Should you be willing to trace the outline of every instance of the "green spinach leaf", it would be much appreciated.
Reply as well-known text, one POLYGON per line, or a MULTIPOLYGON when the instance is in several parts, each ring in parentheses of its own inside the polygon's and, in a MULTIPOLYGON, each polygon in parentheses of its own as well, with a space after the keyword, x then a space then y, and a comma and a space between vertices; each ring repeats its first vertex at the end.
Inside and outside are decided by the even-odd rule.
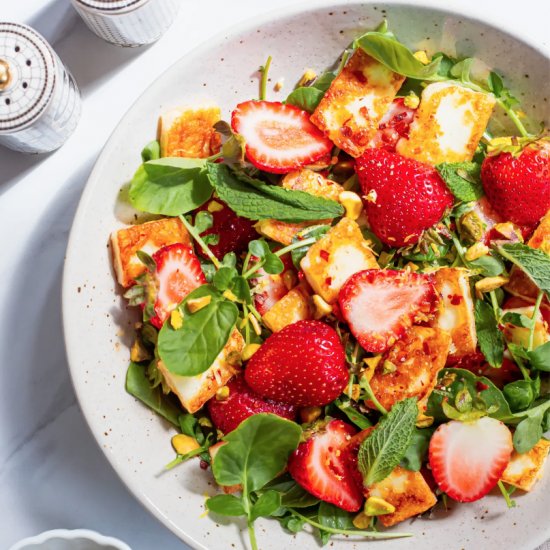
POLYGON ((292 91, 286 99, 286 103, 292 105, 309 112, 313 112, 316 108, 323 97, 325 92, 313 86, 307 87, 299 87, 292 91))

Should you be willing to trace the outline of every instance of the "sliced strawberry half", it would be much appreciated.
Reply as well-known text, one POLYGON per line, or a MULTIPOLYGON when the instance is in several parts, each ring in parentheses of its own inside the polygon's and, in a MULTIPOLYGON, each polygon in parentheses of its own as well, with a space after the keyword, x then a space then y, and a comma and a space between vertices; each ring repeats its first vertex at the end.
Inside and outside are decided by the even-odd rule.
POLYGON ((251 280, 253 286, 252 293, 253 291, 254 304, 257 310, 262 316, 266 313, 281 299, 289 292, 291 286, 288 281, 296 280, 296 284, 298 280, 292 262, 290 254, 286 254, 280 259, 283 261, 284 269, 282 273, 273 275, 267 274, 262 268, 258 272, 258 276, 251 280))
POLYGON ((237 428, 239 424, 252 415, 260 413, 272 413, 290 420, 295 420, 296 416, 296 407, 268 399, 264 399, 253 391, 246 383, 242 375, 231 380, 227 385, 229 392, 228 398, 222 401, 217 400, 215 397, 208 401, 208 410, 212 421, 217 428, 226 434, 237 428))
POLYGON ((373 352, 384 352, 400 338, 413 323, 427 320, 429 315, 433 312, 437 301, 432 275, 402 271, 371 269, 356 273, 346 281, 339 294, 339 303, 342 315, 348 324, 351 332, 366 351, 373 352))
POLYGON ((351 438, 355 432, 354 428, 340 420, 332 420, 318 431, 314 431, 307 441, 300 444, 297 449, 290 457, 288 465, 289 472, 296 482, 314 496, 350 512, 356 512, 361 508, 363 497, 360 489, 357 485, 350 467, 345 450, 351 438))
POLYGON ((153 256, 156 266, 154 278, 158 290, 154 305, 155 316, 151 319, 151 323, 158 328, 161 328, 164 322, 180 302, 193 290, 206 282, 199 260, 190 246, 178 243, 162 247, 153 256))
POLYGON ((246 142, 246 156, 253 165, 265 171, 273 173, 285 173, 313 163, 329 153, 333 146, 332 142, 315 126, 309 120, 310 114, 292 105, 286 105, 279 102, 255 101, 249 101, 239 104, 233 112, 231 122, 233 130, 242 136, 246 142))
POLYGON ((513 447, 511 431, 500 421, 489 417, 483 417, 472 422, 451 421, 438 427, 431 438, 429 448, 429 462, 433 476, 440 489, 459 502, 469 502, 477 500, 486 495, 497 483, 509 462, 513 447))
POLYGON ((404 137, 408 137, 411 123, 412 123, 416 109, 405 106, 405 98, 399 97, 393 101, 380 121, 378 130, 370 144, 370 147, 377 147, 386 149, 390 151, 395 151, 395 147, 400 138, 404 137))

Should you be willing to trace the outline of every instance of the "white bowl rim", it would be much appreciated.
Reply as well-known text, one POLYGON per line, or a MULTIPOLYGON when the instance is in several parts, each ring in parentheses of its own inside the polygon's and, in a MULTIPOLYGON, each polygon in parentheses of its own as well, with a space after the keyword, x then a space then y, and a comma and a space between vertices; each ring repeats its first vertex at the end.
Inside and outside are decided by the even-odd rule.
MULTIPOLYGON (((378 4, 385 4, 400 7, 417 8, 421 10, 429 9, 483 24, 496 30, 507 34, 516 40, 522 42, 550 60, 550 50, 528 36, 519 36, 513 25, 513 18, 506 22, 499 21, 498 25, 490 19, 490 6, 481 8, 479 12, 471 14, 461 11, 457 1, 452 6, 442 5, 439 0, 382 0, 378 2, 373 0, 317 0, 313 3, 309 0, 302 0, 297 4, 271 10, 261 15, 248 18, 216 33, 182 56, 156 78, 160 80, 177 66, 183 58, 200 57, 203 52, 210 50, 219 44, 251 29, 272 22, 278 18, 292 16, 307 12, 339 6, 378 4)), ((69 236, 62 279, 62 314, 64 338, 70 376, 79 406, 99 448, 103 451, 100 442, 101 431, 96 425, 90 410, 89 414, 81 398, 84 394, 76 383, 71 365, 77 364, 66 337, 69 303, 73 291, 67 272, 67 265, 79 233, 79 227, 83 222, 87 204, 93 194, 93 186, 88 185, 102 172, 107 153, 117 145, 113 138, 122 122, 135 107, 150 93, 155 83, 151 83, 132 104, 117 123, 103 147, 89 176, 77 208, 69 236)), ((178 537, 193 548, 203 550, 210 550, 172 523, 137 487, 123 468, 111 461, 108 453, 104 453, 110 464, 129 491, 152 515, 178 537)), ((550 527, 546 534, 540 533, 540 540, 536 541, 537 547, 545 542, 550 534, 550 527)))
POLYGON ((118 539, 113 537, 103 535, 95 531, 87 529, 55 529, 43 532, 37 535, 26 538, 19 541, 12 545, 9 550, 24 550, 29 545, 33 545, 42 544, 53 539, 74 540, 79 538, 83 539, 87 539, 96 543, 107 546, 108 545, 116 548, 120 550, 131 550, 130 546, 118 539))

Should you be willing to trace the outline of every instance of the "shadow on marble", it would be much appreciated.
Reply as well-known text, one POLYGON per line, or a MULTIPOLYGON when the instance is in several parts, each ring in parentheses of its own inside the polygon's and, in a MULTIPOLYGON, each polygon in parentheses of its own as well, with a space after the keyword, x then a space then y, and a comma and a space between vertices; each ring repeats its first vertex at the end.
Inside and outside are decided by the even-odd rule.
POLYGON ((7 148, 0 146, 0 197, 12 187, 21 178, 32 169, 37 168, 39 164, 49 157, 52 153, 46 154, 28 154, 17 152, 7 148))

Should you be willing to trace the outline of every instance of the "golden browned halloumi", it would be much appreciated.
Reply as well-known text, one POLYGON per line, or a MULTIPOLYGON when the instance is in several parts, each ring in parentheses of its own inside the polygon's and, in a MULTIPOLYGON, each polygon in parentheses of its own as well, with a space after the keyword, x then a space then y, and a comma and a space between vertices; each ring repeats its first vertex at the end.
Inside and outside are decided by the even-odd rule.
POLYGON ((365 496, 381 498, 395 507, 395 512, 379 516, 378 519, 386 528, 426 511, 436 504, 437 499, 420 472, 413 472, 398 466, 385 479, 365 489, 365 496))
MULTIPOLYGON (((529 302, 534 303, 540 291, 527 275, 522 270, 513 265, 510 275, 509 283, 503 288, 511 294, 524 299, 529 302)), ((539 224, 527 244, 533 248, 539 249, 550 255, 550 211, 548 211, 539 224)), ((545 296, 541 305, 541 309, 546 309, 550 311, 550 300, 545 296)))
POLYGON ((140 250, 151 255, 163 246, 177 243, 192 244, 188 232, 178 218, 166 218, 132 226, 111 233, 111 243, 114 269, 119 283, 125 287, 129 286, 135 278, 145 271, 145 266, 138 258, 136 254, 140 250))
POLYGON ((445 162, 459 162, 471 160, 488 123, 496 100, 493 95, 470 90, 452 82, 437 82, 429 85, 423 90, 420 105, 411 124, 409 138, 402 138, 398 143, 396 149, 399 154, 430 164, 437 164, 445 162))
POLYGON ((174 109, 162 115, 159 122, 159 138, 162 157, 172 157, 205 158, 218 152, 221 145, 221 138, 218 132, 214 130, 213 125, 219 121, 221 116, 219 106, 208 105, 200 108, 184 108, 174 109))
POLYGON ((311 121, 324 132, 341 149, 354 157, 359 157, 365 151, 378 129, 379 123, 406 77, 393 72, 361 50, 357 49, 343 70, 334 80, 311 117, 311 121))
POLYGON ((474 308, 469 281, 469 270, 458 268, 441 268, 434 272, 435 286, 441 297, 436 316, 431 325, 436 326, 450 334, 451 341, 449 360, 456 361, 467 355, 475 353, 477 345, 477 339, 474 314, 474 308))
MULTIPOLYGON (((502 330, 504 337, 506 341, 523 347, 529 350, 531 328, 519 327, 509 323, 504 323, 502 330)), ((532 349, 533 349, 550 341, 550 334, 540 309, 539 310, 535 319, 535 325, 533 331, 532 349)), ((503 307, 503 313, 516 313, 532 319, 535 306, 532 304, 527 304, 523 307, 503 307)))
POLYGON ((337 300, 339 290, 350 276, 360 271, 368 269, 375 269, 379 267, 372 251, 363 236, 357 223, 347 218, 343 218, 340 222, 329 230, 322 238, 311 246, 306 255, 301 261, 300 265, 308 282, 316 294, 320 295, 327 303, 332 304, 337 300))
MULTIPOLYGON (((448 333, 438 328, 413 326, 404 337, 395 343, 378 364, 369 384, 377 400, 388 410, 397 402, 409 397, 417 397, 420 415, 425 411, 428 397, 436 384, 438 372, 445 366, 450 345, 451 339, 448 333)), ((371 408, 376 408, 371 401, 367 401, 366 405, 371 408)))
MULTIPOLYGON (((303 170, 291 172, 284 177, 281 183, 282 187, 288 189, 301 191, 331 200, 338 201, 339 194, 343 191, 343 187, 335 182, 310 169, 301 169, 303 170)), ((293 237, 298 233, 307 227, 319 224, 330 224, 332 220, 322 220, 307 222, 296 223, 284 222, 272 219, 260 220, 255 226, 256 230, 262 235, 286 246, 291 244, 293 237)))
POLYGON ((311 296, 303 284, 291 289, 283 298, 282 298, 273 305, 263 316, 263 320, 266 326, 273 332, 277 332, 289 325, 298 321, 312 319, 314 313, 314 309, 311 296))
POLYGON ((244 346, 244 339, 238 330, 234 329, 227 343, 210 367, 204 372, 195 376, 179 376, 170 372, 160 360, 158 364, 158 368, 171 391, 176 394, 182 405, 190 414, 199 410, 209 399, 213 397, 218 389, 226 384, 241 369, 233 359, 235 355, 240 354, 244 346))
POLYGON ((530 491, 538 480, 541 479, 545 462, 550 449, 550 442, 542 438, 529 452, 520 454, 515 451, 512 453, 512 457, 501 478, 502 481, 525 491, 530 491))

